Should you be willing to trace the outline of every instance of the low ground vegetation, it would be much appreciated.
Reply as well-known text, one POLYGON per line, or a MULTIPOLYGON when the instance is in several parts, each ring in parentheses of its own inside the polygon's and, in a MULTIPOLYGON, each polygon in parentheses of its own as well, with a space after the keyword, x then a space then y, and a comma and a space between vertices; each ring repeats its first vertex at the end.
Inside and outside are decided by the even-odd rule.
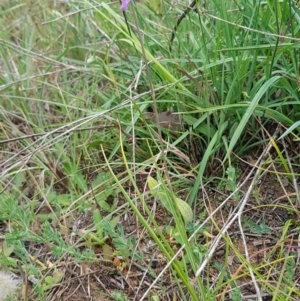
POLYGON ((300 300, 299 239, 299 148, 300 76, 299 72, 300 10, 298 1, 215 0, 207 1, 131 1, 123 12, 118 2, 98 1, 54 1, 13 0, 0 3, 0 126, 0 300, 167 300, 300 300))

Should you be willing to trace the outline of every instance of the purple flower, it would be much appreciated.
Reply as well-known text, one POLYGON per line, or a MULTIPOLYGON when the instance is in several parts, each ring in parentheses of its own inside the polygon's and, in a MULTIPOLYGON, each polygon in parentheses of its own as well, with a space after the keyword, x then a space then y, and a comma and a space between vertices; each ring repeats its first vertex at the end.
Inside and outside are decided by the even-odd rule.
POLYGON ((127 10, 127 6, 130 2, 132 0, 122 0, 121 6, 120 9, 124 11, 127 10))

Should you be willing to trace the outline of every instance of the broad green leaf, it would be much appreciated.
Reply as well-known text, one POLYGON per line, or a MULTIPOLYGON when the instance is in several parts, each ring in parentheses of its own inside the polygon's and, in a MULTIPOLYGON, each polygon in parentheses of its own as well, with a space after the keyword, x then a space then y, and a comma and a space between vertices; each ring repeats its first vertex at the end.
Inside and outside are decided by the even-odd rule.
MULTIPOLYGON (((169 200, 168 195, 164 192, 159 191, 159 184, 155 179, 150 176, 149 176, 147 180, 149 188, 153 196, 158 197, 163 204, 170 213, 171 211, 169 204, 169 200)), ((190 206, 184 201, 179 198, 175 197, 175 203, 181 214, 183 218, 185 223, 191 222, 193 219, 193 212, 190 206)))
POLYGON ((157 191, 158 185, 158 183, 153 177, 149 176, 147 180, 149 188, 153 196, 154 195, 155 195, 157 191))
POLYGON ((182 200, 178 198, 175 198, 175 201, 178 208, 185 222, 185 223, 192 222, 193 220, 193 212, 189 204, 182 200))
POLYGON ((25 181, 26 182, 25 172, 20 171, 20 172, 17 173, 13 181, 14 184, 16 189, 20 189, 23 185, 25 181))
POLYGON ((150 189, 151 193, 154 197, 158 197, 162 203, 166 208, 169 212, 171 212, 171 208, 169 206, 168 200, 169 201, 168 197, 165 192, 159 191, 159 184, 155 179, 150 176, 149 175, 147 182, 148 180, 148 185, 150 189))
POLYGON ((113 252, 114 254, 113 248, 106 244, 105 243, 102 247, 102 254, 104 259, 108 261, 111 261, 114 255, 113 252))
POLYGON ((86 192, 87 190, 87 186, 85 177, 81 171, 77 171, 76 175, 74 177, 74 182, 82 192, 86 192))

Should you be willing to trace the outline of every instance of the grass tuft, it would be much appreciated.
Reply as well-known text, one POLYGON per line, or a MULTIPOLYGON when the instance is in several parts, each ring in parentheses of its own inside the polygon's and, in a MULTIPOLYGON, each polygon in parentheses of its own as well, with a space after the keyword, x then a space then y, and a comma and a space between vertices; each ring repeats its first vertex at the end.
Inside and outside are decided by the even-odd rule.
POLYGON ((0 269, 17 274, 22 278, 22 289, 18 290, 17 281, 5 272, 1 276, 11 288, 0 290, 0 300, 66 300, 75 297, 79 300, 248 300, 299 300, 297 255, 299 236, 299 115, 300 109, 299 78, 299 4, 295 1, 264 1, 230 0, 192 1, 131 1, 125 11, 120 11, 120 2, 22 0, 2 1, 0 8, 0 134, 0 269))

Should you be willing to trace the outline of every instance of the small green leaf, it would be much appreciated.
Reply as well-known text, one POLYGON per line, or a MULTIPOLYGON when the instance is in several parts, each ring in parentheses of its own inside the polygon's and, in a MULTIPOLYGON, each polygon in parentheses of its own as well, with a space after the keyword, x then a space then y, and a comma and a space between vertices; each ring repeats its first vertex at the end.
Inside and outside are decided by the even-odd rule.
POLYGON ((84 176, 81 171, 77 171, 77 172, 74 178, 74 182, 77 186, 82 192, 86 192, 87 191, 87 187, 86 180, 84 176))
POLYGON ((55 282, 52 276, 46 276, 45 278, 45 282, 48 284, 54 284, 55 282))
POLYGON ((162 203, 166 208, 170 213, 171 211, 171 209, 168 204, 168 197, 165 192, 159 191, 159 184, 155 179, 150 176, 149 176, 147 180, 149 188, 151 192, 151 193, 154 197, 158 197, 162 203))
POLYGON ((102 241, 104 238, 103 233, 103 229, 101 223, 101 222, 103 219, 101 214, 98 209, 97 209, 93 211, 93 219, 95 227, 97 231, 96 235, 98 239, 102 241))
POLYGON ((114 253, 113 248, 106 244, 105 243, 102 247, 102 254, 104 259, 110 261, 108 260, 112 260, 114 255, 113 253, 113 251, 114 253))
POLYGON ((15 177, 13 181, 14 184, 16 189, 20 189, 23 185, 26 180, 25 175, 25 173, 23 172, 18 172, 15 177))
POLYGON ((118 236, 114 229, 114 227, 111 221, 109 221, 105 219, 103 219, 100 224, 103 229, 107 234, 108 235, 112 237, 116 237, 118 236))
POLYGON ((46 276, 45 279, 45 284, 43 286, 45 291, 49 289, 54 285, 59 283, 62 279, 64 275, 64 273, 62 271, 55 269, 53 273, 53 276, 46 276))
POLYGON ((53 273, 53 279, 55 284, 59 283, 62 279, 64 275, 63 271, 56 269, 55 269, 53 273))
POLYGON ((98 203, 101 208, 107 212, 111 212, 112 210, 111 211, 111 206, 105 201, 101 201, 98 203))
POLYGON ((69 194, 61 194, 57 196, 57 202, 60 206, 64 208, 70 205, 71 203, 71 195, 69 194))
MULTIPOLYGON (((171 212, 170 208, 168 204, 169 199, 166 193, 164 192, 160 192, 158 188, 159 186, 158 182, 153 178, 150 175, 147 180, 148 185, 151 192, 154 197, 158 196, 160 200, 169 212, 171 212)), ((175 198, 175 203, 179 210, 186 224, 194 219, 193 218, 193 212, 190 206, 184 201, 178 198, 175 198)))
POLYGON ((0 254, 3 250, 3 254, 8 257, 14 252, 14 246, 11 246, 7 244, 8 243, 4 241, 2 245, 2 246, 0 245, 2 247, 0 250, 0 254))
POLYGON ((149 188, 153 196, 156 196, 157 190, 159 184, 158 183, 153 177, 149 176, 147 180, 149 188))
POLYGON ((175 201, 178 208, 186 224, 193 221, 193 212, 189 204, 182 200, 178 198, 175 198, 175 201))
POLYGON ((97 209, 93 211, 93 220, 95 225, 96 225, 102 221, 102 219, 103 219, 101 214, 98 209, 97 209))

